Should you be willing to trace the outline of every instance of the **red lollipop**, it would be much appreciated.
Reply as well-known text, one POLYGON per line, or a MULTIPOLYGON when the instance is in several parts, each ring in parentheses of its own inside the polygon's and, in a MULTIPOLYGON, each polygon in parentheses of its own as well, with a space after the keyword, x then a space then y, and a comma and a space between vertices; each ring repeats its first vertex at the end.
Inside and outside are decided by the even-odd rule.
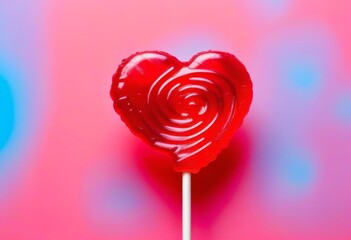
POLYGON ((113 81, 110 94, 114 102, 114 108, 124 122, 134 134, 143 139, 152 146, 160 150, 168 152, 174 160, 174 167, 175 171, 196 173, 213 161, 223 148, 227 147, 232 136, 242 123, 252 101, 252 83, 245 67, 236 57, 228 53, 216 51, 209 51, 198 53, 187 62, 182 62, 169 54, 158 51, 147 51, 132 55, 121 63, 113 77, 113 81))
POLYGON ((121 118, 134 134, 142 138, 153 147, 167 152, 174 158, 174 169, 183 173, 182 189, 183 193, 182 201, 183 207, 183 240, 191 240, 191 173, 197 173, 203 167, 213 161, 223 148, 227 147, 232 136, 240 126, 249 109, 252 99, 252 83, 245 67, 237 58, 228 53, 216 51, 210 51, 198 53, 187 62, 182 62, 165 52, 153 51, 148 51, 135 54, 124 60, 113 77, 113 81, 110 94, 114 102, 114 108, 121 118))

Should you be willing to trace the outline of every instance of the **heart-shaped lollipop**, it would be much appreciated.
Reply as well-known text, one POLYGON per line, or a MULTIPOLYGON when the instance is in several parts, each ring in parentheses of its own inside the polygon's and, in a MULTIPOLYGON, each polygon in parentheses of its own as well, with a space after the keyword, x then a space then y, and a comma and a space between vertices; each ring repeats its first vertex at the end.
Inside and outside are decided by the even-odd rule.
POLYGON ((227 147, 234 133, 240 126, 249 109, 252 99, 252 83, 245 67, 236 57, 228 53, 216 51, 210 51, 198 53, 187 62, 182 62, 167 53, 158 51, 148 51, 135 54, 124 60, 113 77, 113 81, 110 94, 114 102, 114 108, 121 118, 134 134, 140 137, 152 146, 170 153, 174 160, 174 170, 182 172, 190 172, 195 173, 215 159, 222 149, 227 147))

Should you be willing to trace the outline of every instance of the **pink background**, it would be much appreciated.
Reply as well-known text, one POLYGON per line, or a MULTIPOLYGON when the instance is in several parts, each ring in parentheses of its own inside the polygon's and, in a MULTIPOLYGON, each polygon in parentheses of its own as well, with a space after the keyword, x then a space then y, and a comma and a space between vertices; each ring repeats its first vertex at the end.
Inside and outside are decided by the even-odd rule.
POLYGON ((351 240, 351 37, 350 18, 351 4, 349 0, 327 1, 277 0, 156 1, 76 0, 29 1, 1 0, 0 8, 0 240, 38 240, 163 239, 172 240, 181 239, 180 175, 173 172, 164 156, 156 153, 131 134, 113 110, 109 92, 112 76, 122 59, 137 51, 148 50, 166 50, 184 61, 199 51, 212 49, 228 51, 236 55, 247 67, 254 83, 254 98, 251 110, 243 126, 233 139, 232 143, 215 162, 194 177, 193 226, 193 239, 206 240, 311 240, 351 240))

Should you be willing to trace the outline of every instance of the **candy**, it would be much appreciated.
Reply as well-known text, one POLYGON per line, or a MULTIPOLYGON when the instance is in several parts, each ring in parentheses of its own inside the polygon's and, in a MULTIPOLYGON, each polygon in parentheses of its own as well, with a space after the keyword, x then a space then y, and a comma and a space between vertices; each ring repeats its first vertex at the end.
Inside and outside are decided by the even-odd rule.
POLYGON ((114 75, 110 94, 114 102, 114 109, 120 115, 122 120, 136 136, 140 137, 150 145, 171 155, 174 160, 174 167, 175 171, 196 173, 216 158, 223 148, 227 147, 234 133, 240 126, 249 109, 252 99, 252 83, 245 67, 237 58, 228 53, 216 51, 210 51, 198 53, 187 62, 182 62, 167 53, 158 51, 148 51, 135 54, 124 60, 118 68, 114 75))

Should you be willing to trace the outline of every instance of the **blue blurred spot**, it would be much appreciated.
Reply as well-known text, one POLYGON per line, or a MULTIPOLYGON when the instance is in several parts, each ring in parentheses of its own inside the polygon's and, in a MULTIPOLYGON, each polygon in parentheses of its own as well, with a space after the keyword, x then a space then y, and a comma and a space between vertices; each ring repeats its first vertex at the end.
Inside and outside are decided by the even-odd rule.
POLYGON ((280 10, 284 9, 289 1, 287 0, 266 0, 268 1, 264 1, 268 9, 268 7, 269 7, 276 10, 280 10))
POLYGON ((0 151, 3 149, 10 138, 12 131, 13 133, 15 119, 14 100, 9 84, 5 81, 5 79, 0 76, 0 151))
POLYGON ((185 31, 182 33, 178 33, 177 36, 170 36, 159 44, 159 48, 176 56, 179 60, 183 61, 187 61, 195 54, 202 51, 213 50, 219 50, 226 51, 226 46, 221 40, 216 38, 214 33, 210 34, 208 31, 198 32, 190 31, 192 32, 185 31))
POLYGON ((341 96, 338 101, 336 107, 337 114, 341 121, 348 123, 351 123, 351 92, 350 94, 341 96))
POLYGON ((287 60, 285 68, 287 80, 289 85, 296 90, 307 93, 312 93, 317 90, 321 82, 321 70, 316 64, 314 60, 306 61, 302 55, 300 59, 287 60))
POLYGON ((122 217, 125 219, 134 218, 139 215, 142 207, 145 203, 145 199, 143 199, 143 190, 138 183, 130 179, 116 179, 118 180, 110 179, 106 179, 97 184, 92 190, 91 194, 93 202, 92 208, 96 210, 97 216, 109 221, 115 219, 117 216, 122 217))
POLYGON ((255 18, 260 17, 265 19, 266 20, 273 19, 283 15, 289 8, 291 3, 291 0, 264 0, 266 1, 258 0, 247 0, 249 1, 244 1, 251 12, 253 8, 254 10, 255 8, 255 18))
POLYGON ((336 44, 331 33, 326 31, 324 27, 319 25, 311 25, 289 30, 289 32, 283 32, 275 37, 273 41, 267 46, 267 52, 264 57, 270 71, 274 74, 273 77, 277 79, 277 83, 283 83, 282 90, 287 91, 282 94, 288 94, 287 98, 292 99, 292 103, 296 103, 296 100, 307 100, 304 98, 312 98, 317 97, 319 93, 327 79, 331 74, 337 51, 335 48, 336 44), (267 61, 267 55, 272 59, 267 61))
POLYGON ((283 178, 285 179, 286 183, 292 186, 300 188, 304 188, 310 186, 313 181, 314 177, 314 172, 313 165, 310 158, 305 154, 297 152, 293 153, 286 152, 285 156, 282 160, 282 168, 283 178))
POLYGON ((141 197, 139 193, 135 191, 135 186, 131 187, 132 186, 121 186, 111 191, 105 196, 106 198, 105 199, 106 207, 116 213, 122 214, 126 214, 127 215, 140 209, 140 201, 141 197))

